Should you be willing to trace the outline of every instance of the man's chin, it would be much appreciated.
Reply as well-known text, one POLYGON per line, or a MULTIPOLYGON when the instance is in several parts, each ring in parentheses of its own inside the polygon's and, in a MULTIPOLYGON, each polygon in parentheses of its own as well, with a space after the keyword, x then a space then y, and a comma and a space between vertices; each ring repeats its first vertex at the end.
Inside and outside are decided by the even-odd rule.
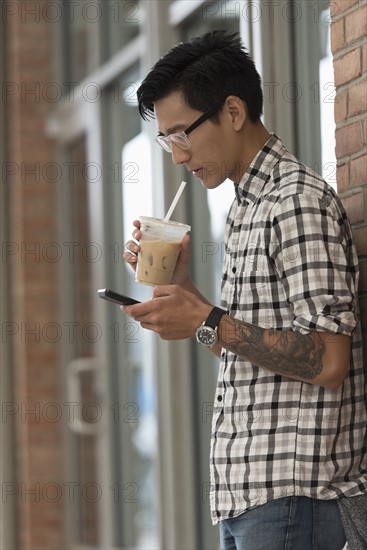
POLYGON ((216 189, 220 184, 221 186, 222 181, 220 181, 216 178, 215 177, 209 178, 211 177, 206 177, 202 179, 201 178, 202 184, 206 189, 216 189))
POLYGON ((218 180, 218 174, 216 173, 210 173, 206 170, 201 169, 196 170, 198 171, 193 171, 192 174, 201 181, 203 186, 208 189, 213 189, 219 186, 219 185, 223 182, 218 180))

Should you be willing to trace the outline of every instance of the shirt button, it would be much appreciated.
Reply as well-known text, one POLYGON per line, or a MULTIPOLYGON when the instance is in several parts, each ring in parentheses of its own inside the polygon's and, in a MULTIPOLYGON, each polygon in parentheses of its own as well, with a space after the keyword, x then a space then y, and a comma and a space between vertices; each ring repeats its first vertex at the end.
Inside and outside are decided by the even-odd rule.
POLYGON ((218 401, 221 402, 223 398, 222 395, 218 395, 217 398, 218 401))

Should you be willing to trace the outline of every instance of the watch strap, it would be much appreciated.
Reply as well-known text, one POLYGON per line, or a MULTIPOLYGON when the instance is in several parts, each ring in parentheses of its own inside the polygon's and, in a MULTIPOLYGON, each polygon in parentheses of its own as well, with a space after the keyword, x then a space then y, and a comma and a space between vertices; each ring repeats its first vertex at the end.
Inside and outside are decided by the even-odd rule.
POLYGON ((223 310, 217 307, 213 307, 207 319, 203 324, 204 326, 208 326, 214 329, 217 327, 221 318, 226 312, 223 310))

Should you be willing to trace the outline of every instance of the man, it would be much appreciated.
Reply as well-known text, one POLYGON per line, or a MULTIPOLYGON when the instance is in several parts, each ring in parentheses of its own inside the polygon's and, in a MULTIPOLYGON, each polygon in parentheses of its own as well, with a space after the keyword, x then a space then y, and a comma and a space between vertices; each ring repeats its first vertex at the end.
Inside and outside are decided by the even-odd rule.
MULTIPOLYGON (((171 156, 176 165, 184 164, 209 190, 218 187, 227 177, 233 181, 235 194, 226 225, 221 308, 213 307, 202 295, 189 277, 189 236, 185 237, 172 285, 154 287, 153 300, 123 309, 145 328, 155 331, 162 339, 179 339, 193 337, 216 353, 221 359, 212 425, 211 460, 211 511, 213 523, 220 522, 221 548, 247 550, 311 550, 341 550, 346 541, 338 503, 367 492, 365 373, 362 362, 360 330, 356 312, 356 299, 358 266, 349 224, 342 206, 334 192, 319 176, 299 162, 287 151, 278 137, 268 132, 261 122, 262 102, 261 82, 253 63, 243 49, 238 35, 216 31, 175 47, 156 63, 138 90, 139 110, 144 119, 155 114, 159 132, 156 140, 171 156)), ((125 260, 135 268, 138 245, 130 240, 126 245, 125 260)), ((139 222, 135 222, 134 238, 140 240, 139 222)))

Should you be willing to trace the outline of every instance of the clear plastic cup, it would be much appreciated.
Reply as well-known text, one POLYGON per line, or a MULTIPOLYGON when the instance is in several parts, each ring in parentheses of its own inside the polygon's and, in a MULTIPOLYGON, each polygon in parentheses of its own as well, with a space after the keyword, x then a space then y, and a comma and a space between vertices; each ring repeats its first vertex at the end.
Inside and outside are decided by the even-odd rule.
POLYGON ((137 266, 135 280, 140 283, 153 286, 170 284, 180 250, 182 238, 192 228, 188 225, 171 221, 166 222, 161 219, 151 217, 141 216, 139 219, 141 223, 141 231, 140 250, 138 254, 137 266))

